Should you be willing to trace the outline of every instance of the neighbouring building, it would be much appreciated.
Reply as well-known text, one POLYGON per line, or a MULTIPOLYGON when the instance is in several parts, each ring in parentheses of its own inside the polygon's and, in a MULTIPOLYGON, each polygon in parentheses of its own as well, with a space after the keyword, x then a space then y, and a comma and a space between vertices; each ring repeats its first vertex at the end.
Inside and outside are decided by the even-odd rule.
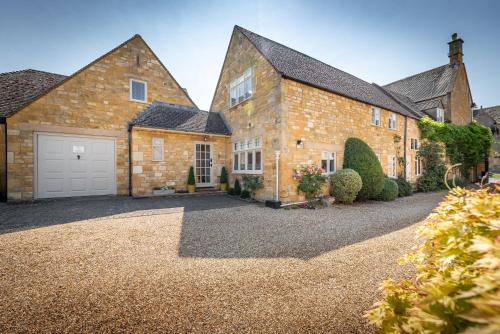
POLYGON ((500 174, 500 106, 495 106, 486 108, 481 107, 481 108, 474 110, 474 120, 490 129, 493 135, 494 140, 491 151, 490 155, 482 166, 478 166, 478 171, 477 175, 483 176, 485 172, 492 171, 500 174))
POLYGON ((377 155, 386 174, 391 177, 404 176, 413 183, 423 171, 417 152, 420 142, 419 119, 427 115, 439 121, 466 124, 472 120, 472 100, 462 53, 463 40, 454 35, 449 45, 449 64, 382 86, 372 84, 281 44, 237 26, 233 31, 209 112, 200 110, 140 36, 136 35, 69 77, 40 71, 28 70, 0 74, 0 195, 9 200, 113 194, 140 196, 152 195, 153 189, 168 185, 180 190, 185 189, 189 167, 194 166, 197 187, 218 187, 221 167, 225 166, 229 172, 231 185, 244 175, 256 175, 263 178, 264 187, 257 192, 257 200, 273 199, 288 203, 303 200, 292 175, 295 167, 302 164, 318 164, 330 175, 342 167, 344 145, 347 138, 358 137, 367 142, 377 155))

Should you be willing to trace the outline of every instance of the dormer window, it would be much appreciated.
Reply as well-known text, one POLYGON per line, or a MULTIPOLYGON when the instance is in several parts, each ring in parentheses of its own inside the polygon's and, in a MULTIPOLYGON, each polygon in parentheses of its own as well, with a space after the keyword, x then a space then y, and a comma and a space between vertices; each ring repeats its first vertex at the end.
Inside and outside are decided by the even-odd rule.
POLYGON ((130 79, 129 84, 129 97, 131 101, 140 102, 147 102, 147 82, 139 80, 134 79, 130 79))
POLYGON ((245 71, 243 75, 234 80, 230 84, 230 108, 238 104, 243 102, 248 99, 253 95, 253 86, 252 69, 250 68, 245 71))
POLYGON ((444 122, 444 110, 440 108, 437 108, 436 111, 436 120, 439 122, 444 122))
POLYGON ((372 124, 378 126, 380 126, 381 122, 380 117, 380 109, 378 108, 373 107, 372 109, 371 107, 372 120, 372 124))

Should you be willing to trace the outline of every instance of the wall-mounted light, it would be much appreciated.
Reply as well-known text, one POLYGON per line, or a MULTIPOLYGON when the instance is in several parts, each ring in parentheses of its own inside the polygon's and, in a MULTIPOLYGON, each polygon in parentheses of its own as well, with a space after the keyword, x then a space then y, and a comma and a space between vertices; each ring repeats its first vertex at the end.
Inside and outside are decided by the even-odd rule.
POLYGON ((305 139, 303 138, 299 138, 301 139, 296 140, 296 147, 299 148, 303 148, 304 146, 305 139))
POLYGON ((208 138, 207 136, 204 136, 204 140, 205 142, 209 139, 208 138))

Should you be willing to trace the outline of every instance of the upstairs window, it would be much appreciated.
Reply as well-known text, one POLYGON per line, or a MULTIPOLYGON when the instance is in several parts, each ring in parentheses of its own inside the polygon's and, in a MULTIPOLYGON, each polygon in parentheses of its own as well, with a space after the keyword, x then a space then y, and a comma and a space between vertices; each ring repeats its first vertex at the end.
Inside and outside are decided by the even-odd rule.
POLYGON ((372 124, 378 126, 380 126, 381 123, 380 118, 380 109, 372 107, 374 108, 371 109, 372 119, 372 124))
POLYGON ((397 115, 395 113, 391 113, 390 115, 389 122, 389 128, 392 129, 396 129, 396 125, 397 115))
POLYGON ((411 150, 418 150, 419 145, 418 144, 418 139, 416 138, 411 138, 411 144, 410 146, 411 150))
POLYGON ((250 67, 245 73, 230 83, 230 108, 250 98, 253 94, 253 85, 252 70, 250 67))
POLYGON ((129 86, 129 97, 131 101, 142 102, 147 102, 147 83, 144 81, 142 81, 134 79, 130 79, 129 86))
POLYGON ((323 152, 322 155, 321 166, 323 170, 324 170, 326 174, 331 174, 335 172, 336 170, 336 155, 335 153, 327 152, 323 152))
POLYGON ((153 138, 152 141, 152 161, 163 161, 164 159, 164 140, 161 138, 153 138))
POLYGON ((440 108, 437 108, 436 111, 436 120, 439 122, 444 122, 444 110, 440 108))

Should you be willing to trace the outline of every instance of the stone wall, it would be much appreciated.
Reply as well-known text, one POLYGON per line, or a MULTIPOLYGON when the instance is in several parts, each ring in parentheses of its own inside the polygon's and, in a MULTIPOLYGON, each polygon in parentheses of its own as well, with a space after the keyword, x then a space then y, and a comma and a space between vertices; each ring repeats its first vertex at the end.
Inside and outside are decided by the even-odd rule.
POLYGON ((5 177, 6 173, 6 154, 5 131, 5 124, 0 124, 0 201, 2 201, 6 199, 6 181, 5 177))
POLYGON ((208 143, 212 144, 212 177, 214 181, 214 186, 218 188, 221 168, 226 164, 226 147, 230 137, 198 134, 188 134, 133 128, 132 133, 132 164, 133 168, 132 181, 132 194, 135 196, 147 196, 152 194, 154 188, 174 184, 177 190, 186 190, 189 167, 194 166, 195 143, 208 143), (163 161, 152 161, 152 144, 153 138, 162 138, 164 143, 164 157, 163 161))
POLYGON ((193 104, 186 94, 173 78, 163 67, 160 62, 140 37, 136 36, 120 47, 90 65, 56 88, 7 119, 8 127, 8 152, 9 156, 8 171, 8 198, 12 200, 29 200, 33 198, 33 183, 34 155, 33 148, 35 132, 45 132, 87 135, 107 136, 116 138, 116 170, 118 194, 128 194, 128 146, 127 123, 150 103, 155 100, 192 106, 193 104), (129 101, 129 82, 131 78, 147 81, 147 103, 129 101))
POLYGON ((465 69, 465 65, 461 64, 455 82, 450 98, 450 105, 451 115, 450 121, 455 124, 461 124, 461 125, 470 123, 472 119, 472 115, 471 100, 470 92, 467 81, 467 77, 465 69))
MULTIPOLYGON (((232 142, 258 137, 263 139, 262 148, 263 170, 262 175, 264 183, 264 188, 257 192, 256 197, 261 200, 274 198, 275 189, 275 156, 274 151, 281 149, 282 141, 281 137, 282 125, 280 101, 281 101, 280 76, 267 61, 240 32, 235 32, 232 37, 210 111, 221 111, 232 130, 232 142), (229 106, 229 88, 230 82, 240 76, 251 66, 254 78, 253 89, 253 97, 233 107, 229 106)), ((231 143, 228 143, 227 152, 231 157, 227 159, 227 167, 230 174, 230 185, 232 186, 236 177, 241 179, 242 174, 233 172, 232 163, 232 150, 231 143)))
MULTIPOLYGON (((345 141, 350 137, 357 137, 366 142, 380 158, 384 173, 388 173, 390 155, 403 157, 404 122, 405 116, 397 114, 397 124, 396 129, 389 129, 388 124, 391 112, 381 109, 381 126, 372 125, 370 105, 315 88, 294 81, 283 79, 282 84, 284 137, 286 141, 282 154, 282 164, 280 180, 280 199, 284 202, 292 202, 304 199, 302 194, 297 193, 297 185, 292 176, 293 170, 297 165, 306 164, 321 164, 322 152, 335 152, 337 169, 342 169, 345 141), (304 141, 303 147, 298 147, 296 142, 300 139, 304 141)), ((415 137, 420 138, 419 131, 416 120, 408 118, 408 131, 409 135, 407 139, 408 151, 410 146, 410 138, 415 137)), ((398 174, 403 173, 402 166, 398 166, 398 174)), ((415 180, 414 170, 410 179, 415 180)), ((412 152, 408 158, 412 158, 416 152, 412 152)))

